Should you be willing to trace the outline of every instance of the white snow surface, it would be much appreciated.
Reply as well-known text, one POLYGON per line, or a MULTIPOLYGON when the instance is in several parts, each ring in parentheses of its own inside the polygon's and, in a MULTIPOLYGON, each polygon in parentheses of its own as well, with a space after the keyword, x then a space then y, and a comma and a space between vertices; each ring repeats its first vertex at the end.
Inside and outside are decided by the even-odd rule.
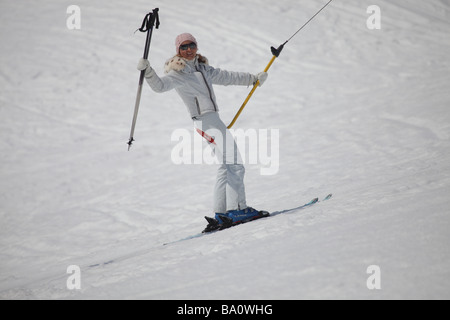
MULTIPOLYGON (((177 142, 171 141, 173 131, 180 128, 191 130, 192 124, 184 105, 175 92, 156 94, 145 83, 133 148, 128 152, 127 147, 139 75, 136 65, 143 52, 145 34, 136 32, 145 14, 155 7, 160 7, 161 28, 153 32, 149 61, 161 76, 165 60, 174 55, 174 38, 185 31, 196 35, 200 51, 213 66, 234 71, 261 72, 272 57, 270 46, 280 45, 327 2, 323 0, 131 1, 1 0, 0 5, 0 89, 0 299, 450 299, 450 40, 450 3, 446 0, 397 0, 335 0, 288 44, 270 69, 268 81, 256 91, 237 123, 235 128, 280 130, 278 174, 266 176, 260 174, 261 165, 247 165, 246 184, 248 204, 261 210, 280 211, 298 207, 313 198, 333 193, 333 198, 304 210, 296 210, 191 240, 162 245, 200 232, 206 224, 203 217, 211 213, 216 165, 175 165, 170 154, 177 142), (67 7, 73 3, 81 8, 81 30, 67 29, 67 7), (366 26, 368 6, 375 4, 381 8, 381 30, 371 30, 366 26), (74 264, 81 268, 81 290, 69 290, 67 267, 74 264), (367 267, 380 266, 381 290, 369 290, 367 267)), ((247 95, 250 87, 215 87, 223 121, 229 122, 247 95)))

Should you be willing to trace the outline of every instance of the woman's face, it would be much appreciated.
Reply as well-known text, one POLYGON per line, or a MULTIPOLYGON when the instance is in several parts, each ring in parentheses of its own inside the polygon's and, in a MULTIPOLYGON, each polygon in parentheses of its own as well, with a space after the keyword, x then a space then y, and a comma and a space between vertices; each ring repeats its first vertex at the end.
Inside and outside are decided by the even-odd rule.
POLYGON ((179 51, 180 55, 184 58, 188 60, 192 60, 196 57, 197 51, 198 50, 196 45, 194 42, 190 41, 184 41, 181 45, 179 51))

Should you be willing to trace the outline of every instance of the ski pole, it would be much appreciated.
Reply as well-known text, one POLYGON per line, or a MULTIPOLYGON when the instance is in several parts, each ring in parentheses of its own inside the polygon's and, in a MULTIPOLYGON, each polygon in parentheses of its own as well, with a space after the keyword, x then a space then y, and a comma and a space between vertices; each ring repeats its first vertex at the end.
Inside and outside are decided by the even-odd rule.
MULTIPOLYGON (((144 51, 143 58, 146 59, 148 58, 153 28, 156 22, 156 29, 158 29, 160 24, 159 17, 159 8, 155 8, 152 12, 148 13, 144 18, 142 25, 138 30, 142 32, 147 32, 146 41, 144 51)), ((136 99, 134 113, 131 130, 130 137, 128 143, 128 151, 129 151, 134 140, 134 134, 138 113, 140 102, 143 84, 145 76, 145 70, 142 70, 140 74, 139 82, 136 99)))
MULTIPOLYGON (((272 59, 271 60, 264 71, 264 72, 268 72, 269 69, 275 60, 277 58, 278 58, 285 45, 293 38, 307 25, 323 10, 334 0, 330 0, 317 12, 300 28, 286 41, 280 46, 276 49, 273 47, 271 47, 271 51, 273 55, 272 59)), ((255 91, 259 85, 259 81, 257 81, 254 85, 251 91, 238 111, 232 121, 228 126, 227 128, 230 129, 235 123, 245 107, 255 91)))

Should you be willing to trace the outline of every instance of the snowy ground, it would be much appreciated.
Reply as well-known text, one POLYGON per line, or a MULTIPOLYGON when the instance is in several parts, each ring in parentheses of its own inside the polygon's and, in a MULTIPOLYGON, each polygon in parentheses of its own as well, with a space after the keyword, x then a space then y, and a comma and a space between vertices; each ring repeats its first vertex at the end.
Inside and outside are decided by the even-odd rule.
MULTIPOLYGON (((248 165, 246 179, 248 202, 254 207, 272 211, 295 208, 314 197, 333 193, 333 198, 314 207, 251 223, 201 238, 162 246, 166 243, 200 232, 205 224, 202 216, 209 215, 216 165, 175 165, 170 156, 175 144, 170 138, 175 129, 191 129, 191 120, 175 92, 158 95, 145 86, 132 151, 126 152, 138 79, 136 64, 142 53, 146 35, 134 32, 147 11, 159 6, 162 26, 153 35, 150 61, 161 76, 165 60, 173 55, 176 34, 191 31, 200 42, 200 50, 215 67, 257 73, 271 60, 270 46, 278 46, 327 2, 315 0, 143 1, 59 1, 1 0, 0 9, 2 48, 0 52, 0 299, 402 299, 450 299, 450 94, 448 87, 450 76, 450 4, 443 0, 420 1, 416 0, 336 0, 289 43, 271 68, 268 82, 256 92, 235 128, 279 130, 279 171, 274 175, 260 175, 262 165, 248 165), (81 30, 68 30, 66 8, 73 3, 81 8, 81 30), (68 265, 81 267, 81 290, 69 290, 66 285, 68 265), (368 7, 374 4, 381 8, 381 30, 367 29, 368 7), (368 290, 368 266, 380 266, 381 290, 368 290)), ((216 87, 223 120, 229 122, 250 90, 243 87, 216 87)))

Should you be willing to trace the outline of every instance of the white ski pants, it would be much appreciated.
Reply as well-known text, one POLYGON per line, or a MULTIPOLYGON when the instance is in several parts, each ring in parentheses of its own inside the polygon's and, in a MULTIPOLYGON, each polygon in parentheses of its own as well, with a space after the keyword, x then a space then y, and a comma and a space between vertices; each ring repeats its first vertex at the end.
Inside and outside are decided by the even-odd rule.
POLYGON ((238 210, 247 208, 244 181, 245 170, 242 159, 236 144, 234 138, 223 122, 220 118, 218 112, 211 112, 198 117, 194 118, 194 124, 200 134, 207 140, 214 151, 216 157, 220 164, 218 171, 214 192, 214 207, 215 213, 225 213, 230 210, 238 210))

